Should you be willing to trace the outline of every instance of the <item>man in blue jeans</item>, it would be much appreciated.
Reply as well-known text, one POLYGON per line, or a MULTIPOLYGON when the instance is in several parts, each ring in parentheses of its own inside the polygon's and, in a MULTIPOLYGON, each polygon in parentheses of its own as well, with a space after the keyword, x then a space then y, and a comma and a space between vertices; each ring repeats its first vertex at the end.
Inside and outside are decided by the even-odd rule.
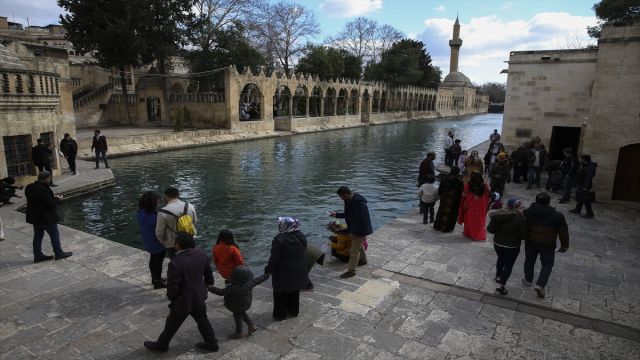
POLYGON ((57 209, 57 201, 62 197, 54 194, 50 187, 52 175, 49 171, 42 171, 38 176, 38 181, 28 185, 25 190, 25 195, 27 199, 26 222, 32 224, 34 229, 33 242, 34 263, 53 259, 58 260, 70 257, 72 253, 63 251, 60 244, 60 237, 57 225, 58 220, 57 209), (55 255, 43 255, 41 247, 45 231, 49 234, 53 250, 55 255))
POLYGON ((548 193, 542 192, 537 195, 535 202, 531 204, 529 208, 524 211, 524 215, 527 221, 528 233, 525 243, 525 252, 524 277, 523 282, 525 286, 531 286, 533 281, 535 263, 539 254, 541 265, 541 269, 534 289, 540 298, 545 298, 545 288, 552 271, 554 263, 557 238, 559 238, 561 245, 558 252, 567 252, 569 245, 569 240, 568 227, 564 216, 549 205, 551 199, 548 193))

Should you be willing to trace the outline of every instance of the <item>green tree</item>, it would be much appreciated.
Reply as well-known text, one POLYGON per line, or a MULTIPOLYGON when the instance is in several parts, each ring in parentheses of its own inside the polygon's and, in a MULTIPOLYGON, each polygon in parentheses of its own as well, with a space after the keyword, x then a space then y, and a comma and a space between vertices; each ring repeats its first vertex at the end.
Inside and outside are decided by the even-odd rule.
POLYGON ((324 80, 332 79, 342 77, 347 78, 360 79, 361 73, 362 61, 356 56, 351 54, 344 50, 324 46, 308 45, 304 55, 299 59, 296 67, 296 71, 311 74, 317 75, 324 80))
POLYGON ((194 15, 191 11, 193 0, 146 0, 147 4, 146 10, 149 18, 145 28, 141 34, 144 38, 147 44, 145 50, 147 53, 145 57, 156 59, 159 73, 167 73, 167 66, 171 57, 177 54, 181 46, 186 44, 186 24, 191 24, 194 20, 194 15))
POLYGON ((365 70, 365 80, 384 81, 392 86, 407 85, 411 85, 429 87, 436 87, 440 84, 441 70, 437 67, 432 65, 431 57, 425 48, 425 44, 420 41, 405 39, 393 44, 390 48, 382 53, 380 62, 369 64, 365 70))
MULTIPOLYGON (((205 49, 197 49, 190 52, 186 55, 190 62, 192 72, 196 74, 217 69, 221 69, 230 65, 234 65, 241 71, 245 68, 251 68, 253 72, 257 72, 259 67, 265 65, 265 60, 261 52, 252 46, 244 35, 243 27, 238 23, 234 25, 214 32, 211 48, 205 49)), ((223 75, 222 71, 193 78, 198 81, 198 88, 200 92, 216 91, 223 88, 223 75)))
POLYGON ((593 5, 592 9, 594 10, 596 16, 599 20, 598 25, 587 28, 589 35, 594 38, 599 38, 603 25, 608 22, 629 21, 640 20, 640 0, 601 0, 601 1, 593 5))
POLYGON ((484 84, 480 86, 475 86, 482 92, 488 95, 490 102, 495 103, 504 103, 505 99, 506 91, 506 85, 503 83, 490 82, 484 84))

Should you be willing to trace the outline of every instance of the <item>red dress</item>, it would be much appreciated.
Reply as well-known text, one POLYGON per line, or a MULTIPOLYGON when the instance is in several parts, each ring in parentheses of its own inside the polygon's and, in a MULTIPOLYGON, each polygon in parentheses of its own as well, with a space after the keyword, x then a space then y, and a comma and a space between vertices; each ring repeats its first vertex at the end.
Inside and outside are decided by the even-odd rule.
POLYGON ((482 196, 477 196, 470 191, 468 183, 465 183, 460 206, 458 220, 458 224, 464 224, 464 229, 463 234, 474 241, 486 241, 486 216, 488 209, 489 195, 490 191, 487 185, 484 183, 484 192, 482 196))

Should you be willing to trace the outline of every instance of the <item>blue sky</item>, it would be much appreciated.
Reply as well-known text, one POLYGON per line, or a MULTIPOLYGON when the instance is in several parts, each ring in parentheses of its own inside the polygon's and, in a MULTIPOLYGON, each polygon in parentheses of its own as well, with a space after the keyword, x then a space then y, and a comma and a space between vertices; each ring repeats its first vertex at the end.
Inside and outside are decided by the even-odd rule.
MULTIPOLYGON (((587 45, 591 41, 586 34, 586 26, 595 24, 596 20, 591 9, 596 0, 439 0, 297 0, 314 12, 320 24, 321 34, 312 40, 319 41, 340 31, 347 22, 358 16, 365 16, 396 27, 410 37, 424 42, 436 65, 440 66, 445 74, 448 70, 449 54, 448 40, 451 36, 452 26, 458 12, 460 21, 463 43, 460 56, 460 69, 476 83, 491 81, 505 82, 507 77, 498 73, 507 66, 502 62, 507 60, 511 50, 537 50, 553 48, 568 48, 587 45)), ((54 0, 0 0, 0 15, 12 17, 12 11, 17 21, 26 23, 27 16, 32 25, 44 25, 57 22, 58 15, 61 11, 54 0)))

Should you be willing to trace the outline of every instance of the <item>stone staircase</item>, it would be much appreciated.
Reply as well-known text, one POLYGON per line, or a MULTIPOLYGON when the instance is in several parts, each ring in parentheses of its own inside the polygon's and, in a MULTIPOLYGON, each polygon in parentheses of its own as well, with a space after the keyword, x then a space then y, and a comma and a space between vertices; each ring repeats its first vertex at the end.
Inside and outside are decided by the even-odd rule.
POLYGON ((111 83, 107 83, 83 95, 74 101, 74 108, 76 123, 77 126, 94 126, 102 123, 102 118, 106 109, 106 105, 113 93, 113 86, 111 83))

